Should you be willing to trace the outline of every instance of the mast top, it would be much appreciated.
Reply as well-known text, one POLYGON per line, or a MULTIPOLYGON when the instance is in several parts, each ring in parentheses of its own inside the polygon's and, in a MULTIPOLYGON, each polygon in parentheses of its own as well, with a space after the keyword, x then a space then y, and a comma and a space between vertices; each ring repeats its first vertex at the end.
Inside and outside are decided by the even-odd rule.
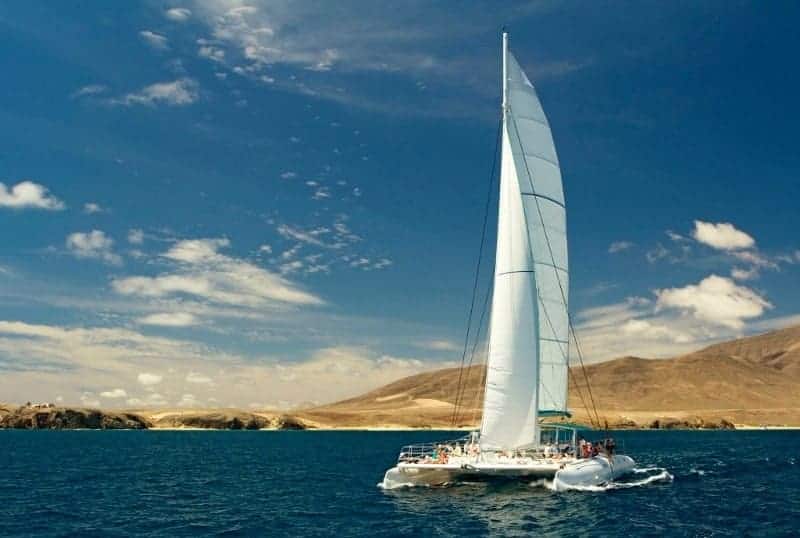
POLYGON ((502 29, 502 101, 502 106, 503 116, 505 117, 507 106, 507 65, 508 43, 508 33, 504 25, 502 29))

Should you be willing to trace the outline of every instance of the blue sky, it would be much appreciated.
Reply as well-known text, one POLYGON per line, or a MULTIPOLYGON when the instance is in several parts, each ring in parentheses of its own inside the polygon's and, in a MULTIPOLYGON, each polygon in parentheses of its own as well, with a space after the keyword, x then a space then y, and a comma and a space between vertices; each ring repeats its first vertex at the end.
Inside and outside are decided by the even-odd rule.
POLYGON ((373 2, 303 3, 220 0, 145 2, 124 10, 106 2, 22 3, 0 6, 0 123, 0 400, 54 400, 95 405, 274 406, 341 398, 404 375, 459 361, 499 112, 499 28, 508 24, 513 50, 538 90, 553 130, 565 180, 572 271, 571 308, 588 359, 601 360, 628 353, 653 357, 676 355, 718 340, 800 322, 800 229, 796 97, 800 90, 796 64, 798 7, 721 1, 683 7, 665 3, 481 2, 460 5, 407 2, 389 8, 373 2))

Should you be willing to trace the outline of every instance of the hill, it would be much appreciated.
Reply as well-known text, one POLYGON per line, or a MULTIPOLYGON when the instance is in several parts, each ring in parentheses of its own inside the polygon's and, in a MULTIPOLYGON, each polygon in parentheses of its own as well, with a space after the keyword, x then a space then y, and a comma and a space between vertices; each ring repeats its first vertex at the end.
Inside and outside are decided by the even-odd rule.
MULTIPOLYGON (((652 359, 626 357, 586 366, 586 372, 599 416, 613 426, 647 426, 658 420, 660 424, 719 424, 723 421, 749 425, 800 426, 800 325, 760 335, 713 345, 689 354, 669 359, 652 359)), ((482 366, 474 366, 463 374, 456 368, 433 371, 405 378, 357 397, 300 412, 307 421, 322 426, 333 424, 350 426, 425 427, 445 427, 450 425, 460 374, 465 388, 461 407, 456 424, 463 427, 479 422, 484 370, 482 366)), ((573 367, 570 386, 569 405, 578 421, 588 422, 588 417, 580 396, 589 401, 582 370, 573 367)))

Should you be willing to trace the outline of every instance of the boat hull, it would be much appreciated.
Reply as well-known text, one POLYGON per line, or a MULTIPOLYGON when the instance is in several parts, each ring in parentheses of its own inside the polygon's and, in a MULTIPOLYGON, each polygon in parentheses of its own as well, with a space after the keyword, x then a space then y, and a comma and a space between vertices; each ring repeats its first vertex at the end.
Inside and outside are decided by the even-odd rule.
POLYGON ((496 480, 529 480, 552 479, 557 490, 577 489, 605 484, 632 471, 635 466, 634 460, 625 455, 616 455, 609 459, 605 455, 583 460, 575 460, 569 463, 551 462, 538 462, 523 464, 505 463, 439 464, 409 463, 400 463, 386 472, 382 485, 386 489, 411 486, 440 486, 456 482, 496 480))
POLYGON ((558 471, 555 475, 553 483, 554 487, 558 492, 572 489, 585 489, 603 485, 632 472, 636 466, 633 459, 625 455, 615 455, 610 458, 603 456, 598 456, 584 460, 580 460, 558 471))
POLYGON ((483 463, 463 464, 405 464, 401 463, 386 472, 382 485, 388 489, 405 486, 438 486, 461 481, 502 480, 528 479, 532 480, 543 479, 552 479, 563 464, 556 463, 514 464, 483 463))

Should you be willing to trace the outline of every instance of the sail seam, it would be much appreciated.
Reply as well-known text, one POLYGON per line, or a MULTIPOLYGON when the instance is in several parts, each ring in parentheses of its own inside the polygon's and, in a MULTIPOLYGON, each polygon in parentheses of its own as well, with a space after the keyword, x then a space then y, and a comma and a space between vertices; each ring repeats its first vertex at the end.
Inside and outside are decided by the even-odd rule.
POLYGON ((531 196, 541 198, 551 202, 555 204, 564 209, 565 209, 565 205, 561 202, 555 199, 548 196, 532 192, 532 193, 521 192, 521 195, 526 196, 531 196))

